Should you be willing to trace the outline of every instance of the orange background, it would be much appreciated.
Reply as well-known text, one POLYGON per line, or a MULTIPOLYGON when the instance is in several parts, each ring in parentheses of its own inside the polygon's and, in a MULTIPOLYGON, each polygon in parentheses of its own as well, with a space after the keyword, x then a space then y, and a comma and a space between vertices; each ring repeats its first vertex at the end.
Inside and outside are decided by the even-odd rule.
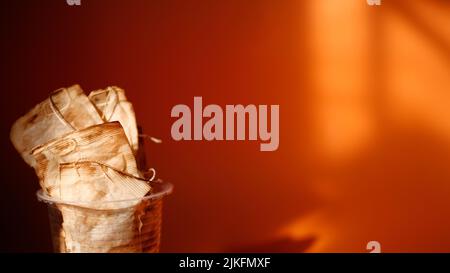
POLYGON ((368 6, 364 0, 256 1, 156 1, 82 0, 81 7, 70 7, 62 0, 46 1, 2 1, 0 10, 1 32, 1 144, 2 180, 0 251, 51 251, 50 236, 45 206, 37 202, 34 195, 39 186, 33 171, 21 159, 8 140, 10 126, 15 120, 57 88, 79 83, 86 92, 111 85, 123 87, 134 104, 139 122, 147 134, 163 139, 162 145, 147 144, 149 163, 158 170, 158 176, 175 184, 175 192, 165 202, 162 248, 165 252, 200 251, 366 252, 366 242, 377 240, 385 252, 404 252, 450 251, 450 60, 450 3, 444 0, 382 1, 382 6, 368 6), (170 110, 176 104, 193 105, 193 96, 203 96, 203 104, 280 104, 280 146, 276 152, 260 152, 258 141, 172 141, 170 110))

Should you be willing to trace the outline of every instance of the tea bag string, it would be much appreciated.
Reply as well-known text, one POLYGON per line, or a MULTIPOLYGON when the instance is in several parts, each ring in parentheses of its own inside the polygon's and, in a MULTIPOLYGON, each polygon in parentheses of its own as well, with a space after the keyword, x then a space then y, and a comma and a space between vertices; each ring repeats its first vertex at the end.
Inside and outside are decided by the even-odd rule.
POLYGON ((98 161, 93 160, 91 161, 77 161, 73 164, 78 165, 79 163, 90 162, 99 165, 104 175, 109 179, 111 179, 105 170, 108 168, 112 170, 117 171, 131 178, 138 179, 142 181, 151 182, 153 181, 156 176, 156 171, 154 168, 150 168, 146 171, 148 172, 152 171, 152 177, 145 179, 129 174, 111 167, 105 164, 98 161))
POLYGON ((150 178, 146 179, 148 183, 149 182, 153 181, 156 176, 156 170, 154 168, 150 167, 150 169, 149 167, 145 173, 145 174, 149 174, 147 173, 152 172, 152 176, 150 178))
POLYGON ((162 142, 162 140, 158 138, 153 137, 145 134, 140 134, 137 136, 144 138, 144 139, 148 139, 154 143, 159 144, 163 143, 162 142))
MULTIPOLYGON (((65 87, 52 92, 49 97, 50 105, 50 107, 53 112, 60 121, 61 122, 65 125, 69 127, 73 130, 77 130, 68 122, 67 122, 58 108, 55 103, 53 99, 54 94, 58 92, 66 91, 65 87)), ((68 95, 69 99, 71 98, 68 95)))
MULTIPOLYGON (((162 142, 162 140, 145 134, 140 134, 137 136, 144 138, 144 139, 148 139, 154 143, 159 144, 163 143, 162 142)), ((156 170, 154 168, 150 168, 144 173, 146 174, 151 171, 152 171, 153 175, 152 176, 148 181, 153 181, 156 176, 156 170)))

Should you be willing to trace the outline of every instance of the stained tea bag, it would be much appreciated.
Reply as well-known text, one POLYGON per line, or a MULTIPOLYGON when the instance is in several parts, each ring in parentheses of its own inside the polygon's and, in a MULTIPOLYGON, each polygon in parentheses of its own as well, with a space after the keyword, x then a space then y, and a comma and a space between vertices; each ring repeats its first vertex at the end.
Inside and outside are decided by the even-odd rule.
POLYGON ((123 127, 126 135, 135 154, 138 149, 138 132, 134 110, 132 105, 126 98, 124 90, 118 87, 108 87, 105 89, 92 91, 88 96, 90 100, 95 106, 99 112, 103 120, 111 122, 112 121, 119 121, 123 127))
POLYGON ((39 145, 43 144, 58 137, 75 130, 83 129, 89 126, 104 122, 103 121, 95 108, 77 84, 70 87, 59 89, 53 92, 50 97, 37 105, 26 114, 17 120, 14 124, 11 130, 10 137, 13 144, 17 150, 28 164, 32 166, 34 165, 33 159, 30 154, 31 150, 39 145))
POLYGON ((87 128, 69 133, 57 139, 35 148, 32 153, 36 163, 35 169, 43 188, 48 192, 54 186, 60 175, 60 164, 81 161, 93 161, 108 165, 118 170, 135 176, 139 176, 138 170, 135 158, 122 127, 119 122, 112 122, 91 126, 87 128))
POLYGON ((151 189, 147 181, 119 171, 106 165, 95 162, 84 161, 73 163, 64 163, 60 165, 60 177, 57 182, 57 186, 52 188, 48 195, 66 201, 56 206, 62 218, 62 229, 59 234, 58 241, 59 251, 66 252, 143 252, 142 233, 148 232, 148 226, 144 226, 142 219, 151 215, 144 216, 148 207, 142 199, 151 189))
POLYGON ((61 236, 65 251, 74 252, 138 252, 142 251, 141 233, 144 232, 141 217, 143 217, 145 204, 141 202, 141 198, 145 196, 150 189, 149 184, 145 180, 123 173, 108 166, 94 162, 80 162, 76 163, 65 163, 60 165, 60 177, 59 186, 50 192, 50 196, 64 200, 68 203, 58 205, 62 218, 62 226, 63 230, 61 236), (68 205, 72 201, 78 205, 68 205))
POLYGON ((58 243, 60 252, 75 252, 80 253, 92 252, 96 253, 103 252, 143 252, 143 246, 141 237, 142 225, 140 217, 143 213, 144 208, 140 205, 133 206, 121 209, 111 210, 102 210, 66 205, 59 205, 59 209, 63 221, 58 243))
POLYGON ((55 187, 52 187, 49 192, 50 196, 64 200, 69 203, 71 202, 82 203, 84 207, 88 207, 98 209, 117 209, 135 205, 140 202, 132 199, 138 199, 146 195, 150 190, 150 186, 147 181, 138 177, 130 175, 113 168, 110 166, 96 162, 86 161, 81 162, 69 163, 60 164, 60 177, 56 183, 55 187), (130 201, 120 201, 122 200, 132 200, 130 201))

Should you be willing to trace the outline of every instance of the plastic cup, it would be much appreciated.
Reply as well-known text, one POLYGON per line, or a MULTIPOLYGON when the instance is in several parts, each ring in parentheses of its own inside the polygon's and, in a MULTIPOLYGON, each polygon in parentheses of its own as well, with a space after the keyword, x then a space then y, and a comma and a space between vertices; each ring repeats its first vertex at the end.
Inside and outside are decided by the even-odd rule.
POLYGON ((161 232, 162 208, 163 197, 171 193, 173 189, 173 185, 167 182, 152 182, 152 193, 142 198, 130 200, 108 201, 115 209, 94 209, 95 203, 68 202, 50 197, 42 189, 37 192, 38 200, 47 203, 49 217, 53 247, 55 252, 80 252, 84 253, 93 252, 159 252, 161 232))

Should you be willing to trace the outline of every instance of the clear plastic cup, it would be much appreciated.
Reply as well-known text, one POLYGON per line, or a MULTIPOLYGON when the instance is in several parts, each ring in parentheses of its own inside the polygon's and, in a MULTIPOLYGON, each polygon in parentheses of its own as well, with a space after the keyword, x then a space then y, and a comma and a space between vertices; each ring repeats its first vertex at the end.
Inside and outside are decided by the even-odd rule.
POLYGON ((67 202, 50 197, 41 189, 37 193, 38 200, 46 203, 48 208, 52 240, 54 252, 98 252, 158 252, 160 244, 163 197, 171 193, 174 185, 166 182, 152 182, 152 194, 139 199, 114 201, 107 202, 113 204, 114 209, 92 209, 96 204, 90 203, 67 202))

